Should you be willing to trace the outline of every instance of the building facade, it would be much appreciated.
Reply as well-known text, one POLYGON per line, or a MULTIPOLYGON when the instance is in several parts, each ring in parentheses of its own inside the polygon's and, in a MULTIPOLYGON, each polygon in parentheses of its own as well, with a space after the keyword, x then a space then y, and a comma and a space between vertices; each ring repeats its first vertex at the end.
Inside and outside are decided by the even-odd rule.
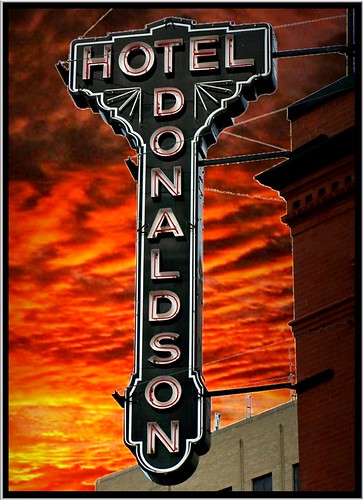
POLYGON ((299 458, 302 491, 357 491, 355 472, 359 462, 360 452, 358 437, 355 432, 360 404, 356 402, 356 363, 360 350, 355 337, 355 171, 355 146, 358 133, 355 126, 355 107, 354 75, 347 76, 288 108, 288 117, 291 122, 293 154, 289 160, 260 174, 256 178, 259 182, 278 191, 287 203, 287 211, 282 220, 290 227, 293 247, 294 318, 291 324, 296 343, 297 382, 302 381, 325 370, 332 370, 332 378, 305 391, 298 396, 299 458))
POLYGON ((170 491, 174 492, 183 491, 220 491, 293 491, 299 489, 299 468, 296 401, 292 401, 267 411, 216 431, 212 433, 212 445, 210 451, 200 458, 196 472, 186 482, 173 486, 161 486, 148 480, 138 466, 104 476, 96 481, 96 491, 153 492, 170 491))

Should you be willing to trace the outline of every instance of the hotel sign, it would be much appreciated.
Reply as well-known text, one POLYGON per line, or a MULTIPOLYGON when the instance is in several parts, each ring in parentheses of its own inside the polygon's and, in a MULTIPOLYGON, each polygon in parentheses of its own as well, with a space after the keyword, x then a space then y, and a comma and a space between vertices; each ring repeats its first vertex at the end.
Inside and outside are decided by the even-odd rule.
POLYGON ((125 443, 135 455, 142 470, 154 481, 161 484, 177 484, 187 479, 194 472, 200 456, 208 451, 210 444, 210 408, 202 373, 202 244, 203 170, 198 167, 198 160, 205 158, 209 146, 216 142, 219 133, 246 109, 249 100, 255 100, 259 95, 273 92, 276 87, 275 70, 272 60, 274 37, 271 27, 267 24, 237 25, 230 23, 197 24, 192 20, 168 18, 146 26, 144 30, 113 33, 101 38, 79 39, 71 42, 68 81, 68 89, 76 105, 100 114, 116 133, 127 137, 138 158, 134 173, 138 189, 135 352, 134 371, 125 394, 125 412, 124 435, 125 443))

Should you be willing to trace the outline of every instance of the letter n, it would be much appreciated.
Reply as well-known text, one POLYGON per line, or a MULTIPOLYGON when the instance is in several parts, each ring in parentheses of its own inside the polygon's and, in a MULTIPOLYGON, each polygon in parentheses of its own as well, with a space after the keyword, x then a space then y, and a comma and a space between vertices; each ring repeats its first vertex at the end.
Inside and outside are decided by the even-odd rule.
POLYGON ((179 421, 171 421, 170 428, 171 426, 171 437, 169 438, 166 434, 156 422, 147 422, 147 454, 155 454, 155 440, 157 436, 161 442, 167 449, 171 453, 177 453, 179 450, 179 421))
POLYGON ((171 181, 160 168, 153 168, 151 171, 151 198, 159 197, 160 193, 159 185, 161 182, 173 197, 181 196, 182 193, 181 188, 181 167, 176 165, 173 169, 174 177, 174 182, 171 181))

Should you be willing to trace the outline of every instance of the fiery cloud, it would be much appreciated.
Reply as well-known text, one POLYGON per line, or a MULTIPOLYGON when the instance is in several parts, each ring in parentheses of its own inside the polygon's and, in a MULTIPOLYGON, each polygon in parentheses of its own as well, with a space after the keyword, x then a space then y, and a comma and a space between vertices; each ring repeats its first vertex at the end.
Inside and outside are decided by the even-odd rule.
MULTIPOLYGON (((101 8, 34 8, 5 5, 5 22, 8 26, 9 86, 9 399, 9 490, 14 491, 70 491, 93 490, 96 478, 136 463, 123 441, 123 413, 110 396, 115 388, 122 392, 133 369, 135 243, 136 233, 136 186, 124 164, 126 157, 135 155, 124 138, 115 136, 97 115, 76 109, 53 65, 60 59, 66 60, 70 41, 80 36, 106 12, 101 8)), ((204 373, 209 390, 265 384, 285 380, 294 369, 294 343, 288 323, 293 317, 292 300, 291 241, 288 228, 279 221, 286 208, 278 194, 259 185, 252 176, 278 162, 267 161, 206 167, 204 229, 204 373)), ((275 112, 345 75, 345 57, 335 55, 279 60, 278 91, 253 103, 235 125, 220 135, 218 143, 209 150, 209 159, 271 150, 270 145, 286 149, 290 147, 289 126, 285 112, 275 112)), ((92 30, 90 36, 101 36, 109 32, 144 28, 146 24, 168 16, 185 17, 202 22, 233 21, 237 24, 266 21, 275 26, 279 50, 341 43, 345 41, 345 10, 328 8, 230 9, 155 8, 151 8, 117 7, 92 30), (323 18, 329 19, 309 24, 295 24, 323 18)), ((244 418, 244 396, 213 398, 213 410, 222 413, 222 426, 244 418)), ((253 414, 290 399, 289 390, 254 394, 253 414)))

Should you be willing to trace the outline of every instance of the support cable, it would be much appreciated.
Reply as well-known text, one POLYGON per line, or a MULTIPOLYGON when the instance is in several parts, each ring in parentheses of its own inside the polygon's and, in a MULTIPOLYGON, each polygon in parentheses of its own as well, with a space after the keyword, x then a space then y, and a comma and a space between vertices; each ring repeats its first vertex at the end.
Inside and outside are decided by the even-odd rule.
POLYGON ((252 142, 266 146, 277 149, 277 150, 285 152, 286 151, 285 149, 275 145, 267 143, 254 139, 231 132, 227 131, 222 131, 223 134, 230 135, 230 136, 238 138, 252 142))
POLYGON ((107 12, 100 17, 85 33, 78 38, 84 38, 87 33, 88 33, 102 20, 114 9, 112 8, 110 8, 107 12))
POLYGON ((299 21, 287 24, 280 25, 274 26, 274 29, 278 29, 283 28, 290 27, 307 24, 317 22, 341 18, 345 18, 347 16, 344 14, 340 15, 332 16, 322 18, 299 21))

